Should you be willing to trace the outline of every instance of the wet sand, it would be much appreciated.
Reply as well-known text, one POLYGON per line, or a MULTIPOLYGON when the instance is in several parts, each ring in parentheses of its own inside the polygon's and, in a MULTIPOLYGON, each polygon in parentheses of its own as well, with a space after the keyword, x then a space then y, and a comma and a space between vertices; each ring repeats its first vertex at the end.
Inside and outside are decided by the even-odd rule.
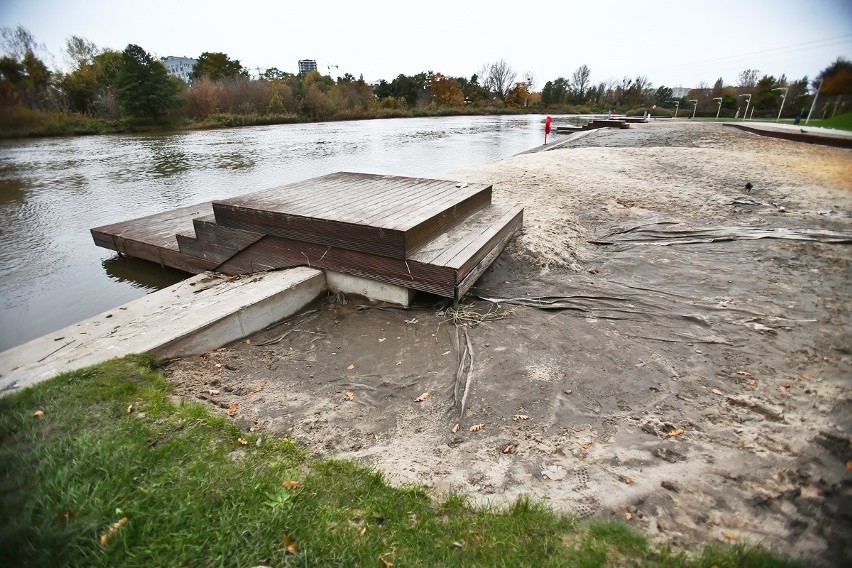
POLYGON ((446 178, 494 184, 494 201, 525 205, 525 227, 471 291, 481 299, 469 298, 461 326, 452 324, 441 299, 422 294, 410 310, 358 309, 364 299, 331 297, 285 323, 208 355, 170 362, 167 373, 183 397, 205 400, 222 412, 237 402, 236 420, 243 426, 298 439, 318 455, 352 458, 382 470, 392 483, 419 483, 439 494, 454 489, 481 503, 504 503, 528 493, 576 516, 616 516, 661 541, 681 546, 716 540, 758 543, 817 565, 842 565, 852 553, 852 404, 852 351, 850 347, 852 196, 852 151, 771 139, 714 124, 680 122, 631 125, 629 130, 600 130, 554 150, 520 155, 485 166, 451 173, 446 178), (474 312, 491 316, 477 324, 474 312))

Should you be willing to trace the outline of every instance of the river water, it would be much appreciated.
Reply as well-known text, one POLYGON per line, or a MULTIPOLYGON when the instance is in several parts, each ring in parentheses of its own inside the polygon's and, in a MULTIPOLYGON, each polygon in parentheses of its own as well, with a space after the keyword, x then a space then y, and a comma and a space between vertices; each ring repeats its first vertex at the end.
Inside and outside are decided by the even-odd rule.
POLYGON ((88 229, 208 200, 226 198, 337 171, 349 171, 433 178, 458 168, 495 161, 541 144, 543 116, 517 117, 455 117, 377 120, 272 126, 156 135, 120 135, 0 141, 0 302, 0 351, 66 326, 186 278, 187 274, 135 259, 121 258, 111 251, 95 246, 88 229))

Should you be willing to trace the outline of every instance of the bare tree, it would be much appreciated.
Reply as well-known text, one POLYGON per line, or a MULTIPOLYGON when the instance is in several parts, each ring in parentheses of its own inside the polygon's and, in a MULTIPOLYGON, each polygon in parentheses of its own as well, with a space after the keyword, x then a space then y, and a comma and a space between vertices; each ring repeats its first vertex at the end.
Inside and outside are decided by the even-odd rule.
POLYGON ((574 71, 571 77, 571 88, 581 102, 585 102, 586 92, 590 85, 590 80, 591 72, 587 65, 584 64, 574 71))
POLYGON ((738 74, 738 86, 741 87, 752 88, 756 86, 759 78, 759 70, 755 69, 746 69, 738 74))
POLYGON ((506 96, 514 85, 517 74, 504 59, 495 62, 486 64, 481 73, 483 80, 483 86, 490 91, 496 94, 501 100, 505 100, 506 96))

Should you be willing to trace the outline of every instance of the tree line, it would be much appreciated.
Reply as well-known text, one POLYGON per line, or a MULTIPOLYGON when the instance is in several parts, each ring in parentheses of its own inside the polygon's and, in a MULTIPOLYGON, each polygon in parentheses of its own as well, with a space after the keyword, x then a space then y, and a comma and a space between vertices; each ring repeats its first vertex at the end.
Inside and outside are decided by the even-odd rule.
POLYGON ((783 76, 776 78, 751 69, 741 72, 736 85, 725 85, 720 77, 712 86, 704 83, 677 100, 671 87, 654 87, 645 75, 594 82, 590 68, 583 64, 568 76, 546 81, 540 92, 534 91, 535 77, 531 71, 520 75, 503 59, 488 63, 470 77, 453 77, 431 71, 399 76, 370 85, 348 73, 336 78, 315 72, 292 74, 273 67, 258 71, 253 78, 240 61, 220 52, 204 52, 198 58, 188 84, 168 74, 162 62, 140 46, 131 43, 122 51, 101 48, 85 38, 73 36, 67 39, 64 52, 69 72, 51 71, 40 54, 47 52, 24 27, 2 29, 2 56, 0 60, 0 125, 12 127, 56 116, 157 123, 180 120, 225 125, 436 114, 500 112, 603 112, 613 108, 621 112, 667 114, 676 104, 691 111, 690 101, 696 101, 697 114, 714 114, 720 107, 729 115, 742 106, 745 94, 751 94, 751 107, 758 110, 758 116, 779 111, 781 89, 786 89, 785 116, 795 116, 810 103, 813 88, 822 83, 821 97, 852 94, 852 63, 841 58, 827 67, 810 83, 807 77, 792 81, 783 76))

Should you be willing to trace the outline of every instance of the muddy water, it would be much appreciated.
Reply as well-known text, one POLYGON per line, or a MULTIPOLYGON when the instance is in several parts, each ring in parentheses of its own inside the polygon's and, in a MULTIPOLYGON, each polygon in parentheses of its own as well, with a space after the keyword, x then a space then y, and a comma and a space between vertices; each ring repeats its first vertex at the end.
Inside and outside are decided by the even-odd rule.
POLYGON ((186 274, 141 261, 119 257, 92 244, 89 228, 195 203, 223 198, 337 171, 350 171, 430 177, 458 168, 494 161, 541 144, 543 116, 516 117, 451 117, 286 125, 160 135, 65 138, 0 142, 0 302, 0 351, 121 304, 185 278, 186 274))

